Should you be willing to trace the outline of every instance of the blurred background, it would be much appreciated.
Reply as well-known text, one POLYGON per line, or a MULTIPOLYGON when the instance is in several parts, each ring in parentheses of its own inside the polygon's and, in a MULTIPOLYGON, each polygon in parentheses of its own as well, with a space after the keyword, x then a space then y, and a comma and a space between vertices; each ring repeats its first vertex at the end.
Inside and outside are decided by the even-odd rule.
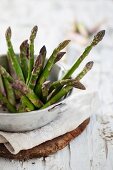
MULTIPOLYGON (((12 41, 14 46, 15 52, 19 52, 19 46, 23 40, 28 39, 31 30, 34 25, 38 25, 39 29, 37 37, 35 43, 35 53, 38 54, 40 48, 45 44, 47 48, 47 54, 48 58, 52 51, 57 45, 60 42, 65 39, 71 39, 71 44, 66 48, 67 53, 63 60, 68 66, 73 64, 76 58, 78 58, 81 53, 90 41, 93 35, 98 31, 102 29, 106 29, 106 35, 101 43, 96 47, 92 51, 85 61, 93 60, 95 63, 92 73, 87 76, 84 81, 86 85, 94 89, 98 90, 102 100, 101 102, 106 104, 113 103, 112 95, 113 87, 112 88, 113 80, 113 68, 112 70, 113 62, 113 0, 9 0, 0 0, 0 54, 6 53, 6 48, 7 50, 4 33, 5 34, 6 27, 11 26, 12 30, 12 41), (106 87, 106 95, 103 95, 105 90, 106 87)), ((82 68, 84 65, 84 61, 81 66, 82 68)))
MULTIPOLYGON (((100 29, 107 29, 111 36, 113 36, 111 33, 113 31, 111 28, 113 24, 113 0, 31 0, 0 0, 0 13, 1 11, 0 20, 0 38, 2 42, 0 45, 0 52, 6 52, 6 47, 4 35, 7 27, 11 26, 13 33, 13 38, 15 49, 17 52, 20 43, 29 36, 31 29, 34 25, 39 25, 39 30, 38 35, 36 41, 36 54, 38 50, 44 44, 46 45, 48 50, 48 54, 59 42, 67 38, 72 39, 72 45, 76 47, 76 48, 80 46, 88 44, 85 38, 87 31, 94 33, 100 29), (83 30, 84 28, 82 28, 81 33, 84 36, 78 36, 77 34, 73 34, 76 32, 76 26, 77 24, 81 25, 87 30, 83 30)), ((112 45, 111 40, 110 42, 104 41, 108 46, 112 45)))

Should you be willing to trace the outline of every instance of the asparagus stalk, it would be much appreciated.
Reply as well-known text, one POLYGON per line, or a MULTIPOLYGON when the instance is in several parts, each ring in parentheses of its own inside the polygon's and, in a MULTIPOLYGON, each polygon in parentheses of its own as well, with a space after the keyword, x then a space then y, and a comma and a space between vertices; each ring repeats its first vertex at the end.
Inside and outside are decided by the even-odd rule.
POLYGON ((71 76, 76 69, 78 68, 81 63, 86 57, 90 52, 94 46, 96 46, 103 38, 105 34, 105 30, 103 30, 99 32, 95 35, 93 40, 89 46, 87 47, 83 53, 74 64, 71 68, 71 69, 68 70, 68 71, 63 78, 63 79, 67 79, 67 78, 71 77, 71 76))
POLYGON ((10 112, 15 113, 17 112, 15 108, 8 100, 1 92, 0 90, 0 99, 2 102, 7 108, 10 112))
POLYGON ((18 112, 22 112, 31 111, 35 110, 35 107, 28 98, 24 95, 24 96, 21 97, 21 105, 19 105, 18 110, 18 112))
POLYGON ((15 95, 12 87, 8 80, 5 78, 3 78, 4 85, 6 92, 8 101, 14 106, 16 104, 15 95))
POLYGON ((34 107, 41 108, 39 107, 43 106, 43 104, 36 94, 32 91, 34 90, 32 90, 26 86, 26 84, 18 80, 14 81, 16 82, 13 82, 12 86, 16 89, 20 91, 23 95, 27 96, 30 101, 36 106, 34 107))
POLYGON ((63 49, 69 44, 70 40, 66 40, 64 41, 58 45, 58 47, 54 49, 53 53, 52 54, 48 60, 46 65, 40 77, 39 78, 38 82, 35 89, 36 94, 39 94, 40 97, 41 93, 41 86, 48 77, 51 70, 55 62, 55 60, 59 52, 63 49))
POLYGON ((58 62, 65 54, 67 52, 59 52, 56 58, 54 63, 58 62))
POLYGON ((42 97, 44 102, 46 102, 49 91, 51 83, 50 81, 47 81, 43 83, 42 88, 42 97))
POLYGON ((23 42, 22 43, 20 46, 20 61, 21 69, 22 69, 25 80, 26 81, 28 74, 28 61, 27 56, 28 58, 27 54, 28 56, 28 51, 29 47, 28 40, 26 40, 23 42))
POLYGON ((36 82, 40 74, 40 72, 42 68, 43 61, 43 57, 40 53, 35 62, 35 63, 31 76, 30 80, 28 84, 28 87, 32 89, 34 89, 36 82))
MULTIPOLYGON (((10 73, 13 78, 13 79, 17 79, 17 75, 16 74, 13 66, 12 65, 11 57, 10 56, 9 52, 7 52, 8 65, 9 71, 10 73)), ((17 99, 19 99, 19 95, 17 90, 14 90, 16 100, 17 99)))
POLYGON ((24 81, 24 77, 20 66, 17 58, 14 52, 13 47, 11 41, 11 28, 9 27, 6 31, 5 37, 6 35, 6 40, 8 48, 8 52, 11 58, 12 65, 14 69, 19 80, 20 80, 24 81))
POLYGON ((72 84, 68 86, 68 85, 64 87, 53 97, 40 109, 43 109, 57 102, 71 90, 72 90, 73 87, 80 89, 85 90, 85 89, 84 85, 79 82, 76 82, 72 83, 72 84))
POLYGON ((7 55, 8 65, 9 71, 12 77, 16 79, 17 79, 17 77, 16 73, 12 64, 12 60, 10 56, 9 52, 8 50, 7 55))
POLYGON ((67 79, 63 80, 60 80, 56 81, 51 84, 49 92, 53 91, 53 90, 68 84, 74 81, 74 79, 67 79))
POLYGON ((29 38, 30 42, 29 49, 29 56, 30 54, 29 58, 30 56, 29 61, 28 74, 27 81, 27 85, 30 79, 31 73, 33 68, 34 62, 34 40, 35 40, 38 29, 37 25, 36 27, 35 25, 31 31, 30 40, 29 38))
POLYGON ((92 69, 94 63, 95 62, 91 61, 87 63, 83 69, 77 76, 75 79, 76 81, 80 81, 87 73, 88 72, 92 69))

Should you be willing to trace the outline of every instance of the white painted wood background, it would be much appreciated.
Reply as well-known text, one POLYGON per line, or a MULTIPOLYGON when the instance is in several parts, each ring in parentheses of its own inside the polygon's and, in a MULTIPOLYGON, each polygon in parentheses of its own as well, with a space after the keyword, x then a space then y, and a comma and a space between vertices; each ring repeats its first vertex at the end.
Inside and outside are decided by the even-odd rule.
MULTIPOLYGON (((106 29, 106 36, 101 44, 93 50, 89 58, 85 61, 91 60, 95 60, 95 65, 93 69, 89 75, 83 80, 88 87, 98 90, 101 101, 100 106, 102 108, 100 112, 92 116, 90 124, 84 132, 77 138, 71 142, 69 146, 55 154, 51 156, 44 159, 36 159, 24 162, 12 161, 6 160, 0 158, 0 170, 113 170, 113 102, 113 1, 111 0, 44 0, 0 0, 0 54, 5 53, 6 49, 5 39, 3 34, 6 28, 10 25, 14 33, 13 40, 15 42, 14 46, 17 53, 18 52, 18 48, 21 41, 27 38, 31 28, 36 24, 39 25, 39 34, 37 38, 36 43, 37 52, 40 47, 44 44, 46 44, 48 51, 48 56, 52 49, 62 40, 69 37, 73 21, 76 19, 86 24, 90 28, 96 24, 104 19, 105 23, 103 24, 102 28, 106 29)), ((68 53, 69 59, 66 60, 70 65, 73 61, 73 57, 77 57, 81 53, 84 48, 73 42, 68 49, 68 53)))

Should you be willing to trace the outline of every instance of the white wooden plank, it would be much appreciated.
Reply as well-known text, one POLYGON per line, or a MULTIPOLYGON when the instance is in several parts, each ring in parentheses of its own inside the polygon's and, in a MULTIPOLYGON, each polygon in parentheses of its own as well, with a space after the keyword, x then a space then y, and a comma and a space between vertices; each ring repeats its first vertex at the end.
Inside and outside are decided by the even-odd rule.
POLYGON ((51 170, 49 169, 56 170, 65 170, 63 169, 67 170, 71 170, 70 163, 69 158, 70 160, 70 151, 68 147, 67 147, 62 150, 53 155, 49 156, 50 157, 45 158, 45 170, 51 170))
MULTIPOLYGON (((90 74, 82 81, 85 82, 86 86, 99 91, 99 95, 101 98, 102 114, 111 114, 113 111, 113 42, 112 44, 113 36, 113 1, 111 0, 105 1, 107 0, 76 0, 78 1, 72 0, 71 1, 65 0, 55 0, 53 1, 49 0, 39 1, 35 0, 31 1, 25 0, 18 0, 12 1, 4 0, 0 0, 0 9, 1 13, 0 18, 1 24, 0 35, 2 42, 0 45, 0 53, 6 52, 5 41, 3 33, 7 26, 10 25, 13 27, 14 34, 13 39, 15 43, 14 47, 17 52, 19 51, 18 47, 21 41, 27 37, 28 37, 28 33, 34 24, 38 24, 40 29, 39 30, 39 35, 35 43, 40 45, 40 48, 43 44, 47 44, 48 51, 48 55, 55 46, 60 41, 65 37, 69 37, 69 33, 71 29, 72 22, 76 19, 86 24, 89 28, 99 21, 105 18, 107 21, 103 27, 108 29, 106 36, 101 44, 97 47, 93 51, 90 56, 87 60, 94 60, 95 64, 94 68, 90 74), (43 8, 39 8, 42 4, 43 8)), ((29 161, 23 162, 4 160, 6 159, 0 159, 0 169, 5 170, 26 170, 62 170, 91 170, 113 170, 113 145, 108 141, 107 141, 100 136, 100 130, 108 128, 103 124, 103 116, 93 116, 90 124, 83 134, 76 139, 71 142, 69 146, 55 154, 45 159, 34 159, 29 161)), ((72 57, 76 54, 80 54, 84 47, 77 47, 73 41, 71 45, 68 49, 68 54, 72 57)), ((74 61, 72 59, 70 65, 74 61)), ((109 121, 108 123, 109 127, 110 125, 109 121)))
POLYGON ((88 155, 89 151, 88 143, 87 134, 87 130, 85 130, 78 138, 74 140, 70 143, 71 157, 70 156, 71 161, 69 162, 71 162, 71 166, 72 170, 83 170, 84 166, 87 170, 90 170, 90 164, 89 153, 88 155))
POLYGON ((27 161, 23 162, 17 161, 13 161, 5 159, 0 158, 0 169, 3 170, 10 170, 8 169, 13 170, 44 170, 44 166, 45 168, 43 158, 39 159, 34 159, 27 161))

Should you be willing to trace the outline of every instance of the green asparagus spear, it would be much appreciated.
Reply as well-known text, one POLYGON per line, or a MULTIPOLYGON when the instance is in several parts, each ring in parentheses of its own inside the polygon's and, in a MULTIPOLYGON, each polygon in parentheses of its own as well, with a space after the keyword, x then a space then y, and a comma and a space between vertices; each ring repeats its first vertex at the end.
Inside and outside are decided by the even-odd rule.
POLYGON ((7 55, 8 65, 9 71, 11 75, 14 79, 17 79, 17 77, 16 73, 12 64, 12 60, 10 56, 9 52, 8 50, 7 55))
POLYGON ((80 89, 85 90, 85 89, 84 85, 79 82, 74 82, 76 83, 72 83, 72 85, 69 85, 68 87, 68 85, 64 87, 53 97, 42 107, 40 108, 42 109, 46 108, 51 105, 57 102, 71 90, 72 90, 73 87, 80 89))
POLYGON ((17 104, 16 103, 14 91, 9 81, 5 78, 3 78, 4 85, 6 92, 8 101, 13 105, 17 104))
POLYGON ((11 58, 12 66, 13 66, 19 80, 20 80, 24 81, 24 77, 20 66, 17 58, 14 52, 13 47, 11 41, 11 28, 9 27, 6 31, 5 37, 6 35, 6 40, 8 48, 8 52, 11 58))
POLYGON ((45 59, 46 55, 46 48, 47 47, 43 46, 40 51, 39 54, 39 55, 36 60, 35 63, 31 76, 30 80, 28 84, 28 87, 32 88, 30 89, 34 89, 34 88, 36 84, 36 82, 44 66, 45 59))
POLYGON ((0 99, 2 102, 7 108, 10 112, 15 113, 17 112, 15 108, 12 104, 10 104, 8 100, 1 92, 0 90, 0 99))
POLYGON ((16 89, 20 91, 23 95, 26 95, 31 102, 36 106, 34 107, 41 108, 39 107, 43 106, 43 104, 36 94, 33 92, 34 91, 29 88, 28 87, 25 83, 17 80, 14 82, 13 82, 12 86, 16 89))
POLYGON ((69 84, 69 83, 74 81, 74 79, 63 79, 65 80, 60 80, 56 81, 51 84, 49 92, 53 91, 53 90, 63 86, 69 84))
POLYGON ((64 41, 58 45, 57 49, 56 47, 52 54, 48 60, 46 65, 39 79, 35 89, 36 95, 37 93, 40 97, 41 93, 41 86, 48 77, 51 70, 55 62, 55 60, 59 52, 63 49, 69 44, 70 40, 66 40, 64 41))
POLYGON ((49 91, 51 83, 50 81, 47 81, 43 83, 42 88, 42 97, 44 102, 46 102, 49 91))
POLYGON ((26 81, 28 74, 28 58, 27 60, 28 51, 29 47, 28 40, 26 40, 23 42, 22 43, 20 46, 20 61, 21 69, 22 69, 25 80, 26 81))
POLYGON ((93 66, 94 62, 92 61, 91 61, 87 63, 83 69, 77 76, 75 79, 76 81, 80 81, 87 73, 89 71, 90 71, 93 66))
POLYGON ((28 71, 27 83, 28 85, 31 76, 32 68, 33 70, 34 60, 34 40, 35 40, 38 29, 37 25, 36 27, 35 25, 31 31, 30 39, 28 40, 30 40, 29 51, 29 56, 30 54, 29 58, 29 62, 28 71))
MULTIPOLYGON (((10 75, 14 78, 12 79, 18 79, 18 78, 15 71, 13 66, 12 65, 11 57, 10 56, 9 52, 7 52, 7 54, 8 66, 10 75)), ((17 90, 14 90, 16 100, 17 99, 19 99, 19 95, 17 90)))
POLYGON ((67 79, 67 78, 71 77, 71 76, 76 69, 78 68, 81 63, 90 52, 94 46, 96 46, 103 38, 105 34, 105 30, 101 30, 103 31, 98 32, 94 37, 93 41, 91 43, 85 50, 83 53, 74 64, 71 68, 71 69, 68 70, 68 71, 63 78, 63 79, 67 79))
POLYGON ((18 108, 18 112, 22 112, 31 111, 35 110, 35 107, 28 98, 25 96, 25 95, 21 97, 21 103, 18 108))
POLYGON ((34 89, 36 82, 40 74, 41 68, 42 70, 42 66, 43 62, 42 64, 43 60, 43 57, 40 53, 35 62, 35 64, 33 70, 31 74, 31 77, 29 82, 28 85, 29 88, 34 89))

